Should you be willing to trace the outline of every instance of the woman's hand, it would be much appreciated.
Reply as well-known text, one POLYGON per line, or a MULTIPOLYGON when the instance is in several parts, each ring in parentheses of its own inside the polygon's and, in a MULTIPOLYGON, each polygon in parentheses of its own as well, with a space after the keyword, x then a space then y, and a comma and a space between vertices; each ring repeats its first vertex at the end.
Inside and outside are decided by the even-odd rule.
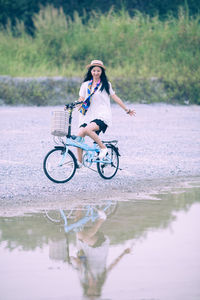
POLYGON ((136 111, 132 109, 133 110, 129 109, 125 109, 126 113, 130 115, 131 116, 135 116, 136 115, 136 111))
MULTIPOLYGON (((77 102, 84 102, 85 98, 84 98, 80 96, 77 102)), ((80 105, 77 105, 78 110, 81 108, 82 104, 78 104, 80 105)))

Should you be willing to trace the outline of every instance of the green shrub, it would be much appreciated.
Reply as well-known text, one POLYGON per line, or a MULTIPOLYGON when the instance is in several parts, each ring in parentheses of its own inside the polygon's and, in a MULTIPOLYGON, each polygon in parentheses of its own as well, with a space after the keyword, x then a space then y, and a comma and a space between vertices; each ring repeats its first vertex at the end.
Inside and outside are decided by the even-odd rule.
MULTIPOLYGON (((102 59, 107 67, 107 73, 110 80, 115 82, 121 94, 131 101, 138 101, 142 99, 147 102, 157 101, 180 102, 200 103, 199 97, 200 91, 200 59, 200 16, 189 17, 188 12, 180 9, 178 19, 170 16, 162 22, 158 16, 150 17, 137 12, 133 18, 124 9, 117 13, 110 11, 106 14, 92 12, 89 21, 75 13, 73 19, 67 18, 61 8, 60 11, 48 5, 46 8, 41 8, 40 12, 32 17, 36 29, 34 38, 27 34, 22 23, 17 24, 14 36, 9 25, 0 31, 0 74, 5 75, 27 77, 55 76, 72 77, 82 77, 86 71, 85 66, 93 59, 102 59), (158 79, 152 81, 152 77, 158 79), (118 80, 123 77, 123 81, 118 80)), ((35 98, 42 99, 35 102, 49 103, 39 86, 38 88, 34 88, 35 98)), ((31 96, 28 102, 32 103, 31 96)))

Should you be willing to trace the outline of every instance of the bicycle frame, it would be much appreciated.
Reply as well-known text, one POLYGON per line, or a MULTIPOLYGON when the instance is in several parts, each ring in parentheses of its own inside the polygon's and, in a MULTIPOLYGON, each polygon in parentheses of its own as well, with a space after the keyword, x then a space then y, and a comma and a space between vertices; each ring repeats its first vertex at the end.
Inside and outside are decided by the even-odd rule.
POLYGON ((89 163, 94 163, 101 162, 106 164, 110 164, 111 163, 111 159, 110 158, 106 158, 106 160, 94 159, 95 155, 95 154, 100 152, 99 146, 95 143, 94 142, 93 146, 89 146, 88 144, 82 142, 78 142, 72 138, 75 136, 67 137, 66 142, 64 144, 66 148, 66 154, 70 146, 74 147, 79 148, 87 152, 88 157, 87 158, 89 163))
POLYGON ((99 152, 100 150, 98 145, 96 144, 93 145, 93 147, 90 147, 88 144, 81 142, 76 141, 71 138, 67 138, 66 140, 66 144, 64 145, 69 146, 71 146, 79 148, 86 151, 92 151, 99 152))
POLYGON ((81 219, 76 222, 76 223, 68 225, 68 222, 67 217, 62 209, 60 209, 60 213, 64 221, 64 229, 66 233, 69 233, 70 231, 74 231, 76 232, 81 230, 83 226, 89 222, 90 221, 94 222, 97 218, 98 220, 98 214, 92 207, 88 206, 85 216, 81 219))
MULTIPOLYGON (((98 212, 96 211, 94 207, 88 206, 87 205, 87 209, 84 217, 75 222, 75 223, 68 225, 68 220, 66 215, 65 214, 63 209, 61 209, 59 210, 62 217, 64 221, 64 229, 66 233, 69 233, 71 231, 77 232, 78 231, 82 230, 83 226, 89 222, 89 221, 94 222, 99 218, 98 212)), ((104 207, 103 211, 105 211, 111 206, 112 202, 110 202, 104 207)))

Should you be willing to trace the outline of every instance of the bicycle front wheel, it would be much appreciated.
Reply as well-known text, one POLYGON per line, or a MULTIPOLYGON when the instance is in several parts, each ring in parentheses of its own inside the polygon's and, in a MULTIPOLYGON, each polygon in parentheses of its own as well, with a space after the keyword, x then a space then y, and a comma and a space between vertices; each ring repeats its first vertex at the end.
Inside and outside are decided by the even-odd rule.
POLYGON ((66 218, 68 220, 75 219, 76 217, 75 212, 73 209, 69 210, 64 210, 59 209, 55 210, 45 210, 45 216, 46 216, 48 220, 54 223, 59 225, 60 224, 64 224, 64 219, 66 218), (62 216, 64 215, 65 217, 62 216))
POLYGON ((67 153, 65 148, 56 148, 52 150, 46 155, 46 156, 44 160, 43 167, 45 175, 52 181, 56 183, 65 183, 71 179, 74 175, 76 170, 76 160, 73 153, 69 150, 68 149, 67 153))
POLYGON ((97 164, 97 168, 98 172, 102 178, 106 179, 110 179, 114 177, 116 174, 118 170, 119 166, 119 157, 117 152, 115 148, 109 145, 107 146, 108 152, 108 153, 104 159, 102 160, 105 162, 98 162, 97 164))

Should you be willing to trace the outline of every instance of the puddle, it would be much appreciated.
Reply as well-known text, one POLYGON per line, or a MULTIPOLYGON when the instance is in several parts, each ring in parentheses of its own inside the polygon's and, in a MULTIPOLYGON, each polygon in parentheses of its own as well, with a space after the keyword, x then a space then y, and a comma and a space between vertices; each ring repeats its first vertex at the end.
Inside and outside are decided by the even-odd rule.
POLYGON ((75 207, 71 210, 59 210, 51 211, 45 210, 38 213, 12 217, 0 217, 0 299, 7 300, 33 300, 95 299, 156 300, 189 300, 195 300, 200 299, 200 237, 199 233, 200 223, 200 190, 198 186, 181 193, 159 195, 160 200, 135 200, 123 202, 111 201, 106 201, 100 205, 92 205, 75 207))

